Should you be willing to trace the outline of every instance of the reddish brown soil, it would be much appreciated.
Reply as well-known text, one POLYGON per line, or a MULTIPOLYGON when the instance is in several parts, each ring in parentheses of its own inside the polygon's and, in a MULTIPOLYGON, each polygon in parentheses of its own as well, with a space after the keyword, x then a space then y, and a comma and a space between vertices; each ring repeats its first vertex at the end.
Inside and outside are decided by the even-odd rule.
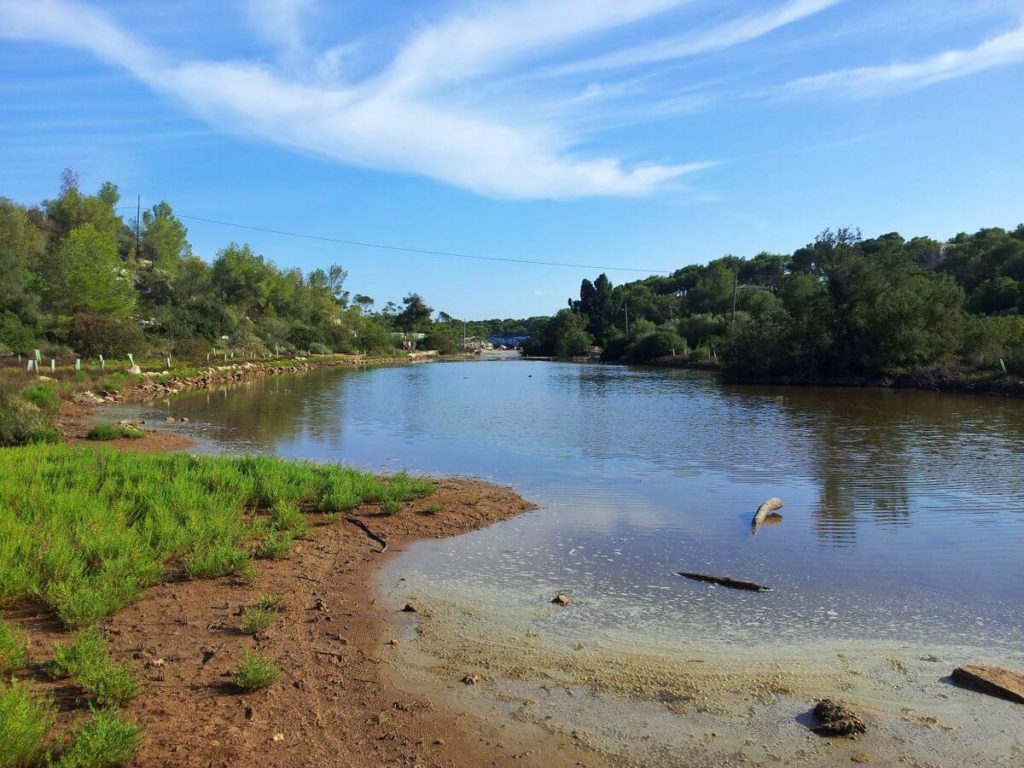
POLYGON ((85 436, 93 422, 96 406, 90 404, 76 403, 64 401, 56 421, 56 427, 66 442, 71 445, 87 444, 93 446, 102 445, 136 452, 147 453, 169 452, 185 450, 191 447, 194 441, 186 436, 140 427, 145 433, 144 437, 136 439, 121 438, 100 443, 86 440, 85 436))
MULTIPOLYGON (((372 585, 376 573, 389 556, 417 539, 451 536, 505 520, 533 508, 510 489, 464 479, 438 480, 436 493, 389 517, 370 505, 352 514, 389 543, 387 555, 362 529, 342 519, 330 525, 312 515, 313 539, 297 543, 289 560, 259 562, 252 583, 230 578, 194 581, 173 578, 147 592, 142 600, 122 610, 104 626, 115 658, 131 661, 143 681, 142 694, 123 708, 125 716, 144 727, 144 745, 138 767, 361 766, 534 766, 541 767, 602 766, 605 761, 572 742, 529 726, 499 722, 483 713, 466 715, 395 687, 386 673, 394 650, 387 629, 392 610, 377 603, 372 585), (246 695, 235 687, 230 676, 244 649, 254 649, 272 659, 282 672, 278 683, 263 691, 246 695), (266 594, 282 596, 282 610, 268 632, 255 637, 240 632, 241 610, 266 594), (427 504, 441 504, 442 512, 427 514, 427 504)), ((5 615, 29 630, 34 660, 49 658, 52 642, 68 638, 51 616, 25 608, 5 615)), ((87 712, 72 685, 48 682, 37 668, 36 684, 51 689, 61 709, 60 727, 87 712)), ((61 429, 75 443, 89 414, 71 407, 63 413, 61 429)), ((166 450, 168 436, 156 433, 135 441, 111 441, 133 450, 166 450)))

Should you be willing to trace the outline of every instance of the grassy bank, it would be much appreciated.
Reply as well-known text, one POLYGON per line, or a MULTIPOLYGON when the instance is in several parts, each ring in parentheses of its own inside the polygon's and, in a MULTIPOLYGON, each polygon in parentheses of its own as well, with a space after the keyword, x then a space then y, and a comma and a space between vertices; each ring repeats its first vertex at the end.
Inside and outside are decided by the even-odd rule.
MULTIPOLYGON (((186 454, 139 455, 111 450, 40 444, 0 449, 0 610, 33 604, 51 613, 70 630, 92 627, 140 597, 146 588, 168 578, 252 577, 255 558, 285 558, 296 539, 313 537, 316 521, 333 522, 338 514, 369 502, 388 508, 431 494, 433 484, 401 474, 383 478, 348 468, 259 457, 194 457, 186 454)), ((136 728, 118 717, 114 708, 138 691, 130 668, 110 662, 101 636, 93 630, 79 631, 69 649, 58 645, 47 665, 28 657, 16 626, 0 622, 0 665, 5 678, 14 675, 23 680, 0 684, 0 743, 19 745, 11 763, 0 757, 0 766, 41 765, 54 758, 61 765, 117 765, 129 760, 138 743, 136 728), (54 703, 33 691, 33 676, 70 676, 93 711, 88 719, 72 725, 70 738, 53 733, 54 703), (99 750, 95 763, 87 750, 99 750)), ((267 680, 267 669, 240 674, 249 687, 258 687, 248 679, 258 672, 267 680)))

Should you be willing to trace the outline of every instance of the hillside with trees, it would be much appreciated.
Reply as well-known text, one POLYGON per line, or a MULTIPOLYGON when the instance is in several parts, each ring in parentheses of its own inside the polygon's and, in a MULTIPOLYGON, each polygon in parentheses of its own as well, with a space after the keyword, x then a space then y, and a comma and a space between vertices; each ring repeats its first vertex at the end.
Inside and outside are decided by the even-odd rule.
POLYGON ((193 252, 186 227, 166 201, 143 211, 139 221, 119 215, 119 188, 107 181, 94 195, 83 192, 73 171, 65 171, 57 197, 30 208, 0 197, 0 353, 43 349, 46 357, 66 358, 70 356, 124 358, 128 353, 198 359, 225 350, 253 355, 340 352, 386 353, 394 349, 404 333, 426 334, 418 346, 446 352, 461 348, 462 336, 525 335, 542 321, 494 320, 465 323, 433 308, 416 292, 406 295, 401 305, 390 302, 377 310, 373 297, 347 291, 345 270, 337 265, 304 273, 298 269, 282 269, 246 244, 229 243, 207 262, 193 252))
POLYGON ((851 230, 825 231, 810 244, 790 254, 762 253, 748 259, 728 255, 704 265, 689 265, 672 273, 615 286, 603 275, 582 282, 579 297, 545 323, 525 347, 525 353, 569 358, 600 350, 601 360, 642 363, 660 359, 719 363, 732 378, 767 381, 822 382, 926 374, 928 370, 1024 372, 1024 227, 1009 230, 990 228, 941 242, 923 236, 907 240, 895 232, 868 240, 851 230))

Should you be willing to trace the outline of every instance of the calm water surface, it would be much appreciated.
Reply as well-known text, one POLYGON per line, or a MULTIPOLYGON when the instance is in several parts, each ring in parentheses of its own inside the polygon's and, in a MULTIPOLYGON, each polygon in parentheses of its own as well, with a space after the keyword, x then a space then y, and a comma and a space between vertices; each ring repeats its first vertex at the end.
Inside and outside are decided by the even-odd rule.
POLYGON ((560 618, 557 631, 577 634, 606 627, 631 627, 663 642, 713 630, 723 641, 784 640, 812 635, 910 641, 952 641, 1019 651, 1024 641, 1024 402, 984 397, 879 390, 731 387, 694 372, 514 361, 419 365, 266 379, 222 391, 193 393, 146 408, 144 417, 187 416, 195 429, 222 449, 344 462, 376 470, 469 475, 513 485, 541 511, 455 540, 421 543, 398 559, 398 567, 424 584, 469 585, 534 604, 540 591, 567 588, 589 606, 560 618), (678 570, 696 570, 752 578, 775 588, 770 594, 754 595, 689 582, 673 574, 678 570), (755 506, 772 495, 784 499, 783 521, 752 536, 748 525, 755 506))

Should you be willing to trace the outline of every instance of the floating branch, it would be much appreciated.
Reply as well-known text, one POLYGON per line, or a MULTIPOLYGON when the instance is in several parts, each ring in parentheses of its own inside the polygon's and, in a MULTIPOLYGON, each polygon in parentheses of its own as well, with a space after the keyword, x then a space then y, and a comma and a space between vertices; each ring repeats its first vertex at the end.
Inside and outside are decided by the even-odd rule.
POLYGON ((726 576, 721 576, 692 572, 676 572, 680 575, 686 578, 698 581, 712 583, 731 588, 760 592, 771 591, 771 588, 752 581, 737 579, 726 576))

